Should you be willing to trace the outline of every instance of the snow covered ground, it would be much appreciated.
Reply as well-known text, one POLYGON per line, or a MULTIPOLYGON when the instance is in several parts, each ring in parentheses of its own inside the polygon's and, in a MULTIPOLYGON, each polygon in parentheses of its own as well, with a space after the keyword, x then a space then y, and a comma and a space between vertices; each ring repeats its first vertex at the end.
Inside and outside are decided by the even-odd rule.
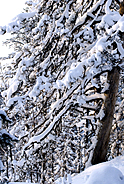
POLYGON ((81 173, 77 175, 72 178, 72 184, 124 184, 124 156, 120 156, 122 157, 118 157, 110 161, 96 165, 92 166, 88 168, 84 171, 81 173))
MULTIPOLYGON (((124 184, 124 156, 119 156, 121 157, 116 157, 116 158, 110 161, 95 165, 88 168, 84 171, 82 173, 75 175, 77 176, 72 177, 72 184, 124 184)), ((30 182, 10 182, 10 184, 30 184, 30 182)), ((59 179, 56 183, 56 184, 60 184, 60 180, 59 179)), ((67 182, 67 184, 70 184, 70 182, 67 182)), ((62 182, 61 184, 63 184, 62 182)))

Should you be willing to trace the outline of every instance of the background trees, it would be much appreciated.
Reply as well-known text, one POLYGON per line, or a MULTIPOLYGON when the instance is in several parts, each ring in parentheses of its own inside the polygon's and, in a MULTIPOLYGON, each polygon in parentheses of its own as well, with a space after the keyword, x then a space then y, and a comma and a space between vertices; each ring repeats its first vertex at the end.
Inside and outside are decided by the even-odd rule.
POLYGON ((8 123, 12 122, 11 121, 8 117, 4 110, 2 109, 0 109, 0 165, 1 163, 0 168, 0 175, 2 175, 2 177, 0 178, 1 181, 1 178, 2 178, 2 183, 3 183, 9 179, 9 169, 10 169, 9 167, 10 163, 12 160, 12 149, 13 145, 12 142, 14 141, 18 141, 18 139, 14 136, 7 132, 5 128, 9 127, 8 126, 8 123))
MULTIPOLYGON (((14 37, 9 41, 15 48, 16 54, 7 66, 2 66, 2 74, 6 73, 6 80, 3 78, 5 84, 1 83, 3 88, 2 94, 9 116, 15 123, 11 130, 20 140, 16 148, 16 162, 15 166, 18 171, 18 163, 21 158, 23 162, 22 166, 23 170, 20 179, 26 178, 25 168, 28 168, 32 180, 34 181, 36 177, 32 170, 37 170, 37 174, 41 172, 42 183, 51 183, 60 176, 65 178, 71 173, 79 172, 92 163, 94 164, 105 160, 109 149, 108 156, 114 156, 111 151, 114 147, 108 148, 109 138, 113 117, 114 116, 114 122, 113 127, 115 127, 115 121, 117 127, 123 127, 123 94, 122 90, 123 82, 123 46, 124 18, 118 13, 119 7, 117 3, 110 0, 86 1, 73 0, 69 1, 50 0, 48 1, 27 1, 27 9, 25 13, 19 14, 12 23, 5 27, 1 27, 1 34, 11 31, 14 37), (102 131, 104 131, 104 126, 109 130, 105 140, 101 140, 102 131), (104 150, 104 155, 98 159, 99 149, 103 149, 100 145, 105 145, 104 150), (114 115, 114 110, 117 93, 118 91, 119 95, 116 104, 118 104, 114 115), (122 80, 119 84, 119 75, 121 75, 122 80), (30 162, 34 158, 38 158, 33 163, 30 162), (8 72, 7 67, 12 68, 8 72)), ((115 137, 116 129, 113 128, 111 139, 114 145, 113 137, 115 137)), ((121 142, 118 144, 121 155, 123 149, 121 142)), ((123 130, 123 128, 118 129, 123 130)))

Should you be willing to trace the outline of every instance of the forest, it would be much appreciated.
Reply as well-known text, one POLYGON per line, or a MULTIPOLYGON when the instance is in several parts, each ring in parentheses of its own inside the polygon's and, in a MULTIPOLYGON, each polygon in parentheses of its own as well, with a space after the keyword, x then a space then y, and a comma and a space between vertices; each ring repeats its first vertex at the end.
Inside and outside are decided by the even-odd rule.
POLYGON ((6 40, 5 45, 14 48, 14 52, 10 54, 7 58, 0 58, 0 165, 5 169, 0 169, 0 174, 5 181, 24 182, 29 180, 34 183, 49 184, 54 184, 60 178, 64 178, 58 183, 63 184, 71 184, 67 178, 80 173, 90 166, 107 161, 124 154, 124 15, 124 1, 114 0, 32 0, 28 0, 21 14, 19 14, 7 25, 0 27, 0 36, 11 32, 11 38, 6 40))

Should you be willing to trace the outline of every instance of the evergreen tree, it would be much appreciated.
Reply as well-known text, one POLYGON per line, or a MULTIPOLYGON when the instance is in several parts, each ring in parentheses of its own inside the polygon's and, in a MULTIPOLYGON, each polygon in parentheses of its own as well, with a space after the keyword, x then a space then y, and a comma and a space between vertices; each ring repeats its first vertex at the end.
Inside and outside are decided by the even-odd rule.
POLYGON ((0 161, 2 165, 3 168, 5 168, 5 170, 2 169, 2 167, 0 172, 2 171, 6 171, 3 173, 2 172, 1 178, 3 183, 7 181, 8 181, 9 177, 9 156, 11 159, 11 163, 12 161, 12 146, 13 146, 12 142, 16 141, 17 143, 18 139, 16 137, 7 132, 5 128, 9 127, 8 126, 8 123, 12 122, 11 121, 8 117, 6 113, 3 109, 0 109, 0 155, 1 153, 0 157, 0 161), (4 163, 4 166, 3 165, 4 163))
MULTIPOLYGON (((26 12, 18 15, 8 26, 1 27, 1 34, 8 32, 12 32, 13 38, 9 41, 14 47, 17 52, 10 65, 12 70, 6 79, 7 86, 3 85, 2 96, 4 97, 8 113, 10 117, 16 124, 10 129, 15 135, 19 137, 20 141, 17 145, 17 161, 25 154, 26 160, 36 155, 41 156, 40 161, 42 183, 50 182, 51 177, 47 171, 47 167, 49 164, 54 176, 55 169, 53 167, 61 166, 58 176, 62 176, 64 184, 66 177, 66 173, 69 173, 70 168, 66 169, 69 164, 69 155, 72 159, 75 167, 79 173, 83 168, 91 164, 95 164, 106 160, 108 148, 110 134, 112 126, 113 116, 122 111, 123 105, 115 111, 116 97, 119 90, 119 80, 123 70, 124 65, 123 60, 124 56, 123 49, 124 18, 118 12, 119 8, 118 1, 107 0, 94 0, 90 1, 74 0, 50 0, 46 1, 30 0, 27 4, 26 12), (49 163, 48 157, 51 161, 51 156, 54 163, 49 163), (57 138, 51 141, 51 135, 57 138), (71 147, 75 143, 76 151, 71 147), (51 155, 51 149, 56 154, 51 155), (71 156, 70 149, 73 152, 71 156), (56 146, 54 150, 53 144, 56 146), (82 160, 79 158, 83 156, 82 160)), ((35 166, 36 162, 30 164, 26 163, 21 167, 30 168, 35 166)), ((122 115, 120 120, 123 121, 122 115)), ((4 74, 4 68, 2 70, 4 74)), ((120 88, 122 88, 122 82, 120 88)))

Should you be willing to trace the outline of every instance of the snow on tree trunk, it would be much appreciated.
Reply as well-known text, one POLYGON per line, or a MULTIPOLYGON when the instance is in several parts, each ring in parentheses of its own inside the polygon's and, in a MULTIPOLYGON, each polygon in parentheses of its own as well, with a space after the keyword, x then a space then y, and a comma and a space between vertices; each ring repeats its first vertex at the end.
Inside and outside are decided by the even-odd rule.
POLYGON ((116 96, 118 91, 119 77, 119 69, 120 68, 116 67, 111 70, 113 71, 108 72, 108 79, 109 87, 107 91, 106 90, 105 94, 104 111, 105 115, 101 121, 99 122, 101 123, 98 135, 98 140, 95 148, 94 151, 92 159, 92 164, 96 164, 102 162, 104 162, 106 159, 107 152, 109 140, 112 124, 114 113, 116 100, 116 96))

